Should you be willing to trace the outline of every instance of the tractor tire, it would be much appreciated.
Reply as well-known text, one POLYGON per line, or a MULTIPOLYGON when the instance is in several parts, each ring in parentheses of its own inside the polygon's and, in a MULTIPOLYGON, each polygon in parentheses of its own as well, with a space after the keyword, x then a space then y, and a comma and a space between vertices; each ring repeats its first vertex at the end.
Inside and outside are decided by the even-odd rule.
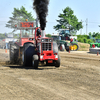
POLYGON ((34 54, 33 57, 32 65, 34 69, 38 69, 39 60, 38 55, 34 54))
POLYGON ((65 49, 65 45, 64 44, 60 44, 60 51, 64 51, 65 49))
POLYGON ((69 46, 66 46, 66 51, 69 52, 69 46))
POLYGON ((19 49, 14 49, 14 63, 19 64, 19 49))
POLYGON ((78 44, 74 43, 70 44, 73 46, 74 46, 75 49, 72 51, 77 51, 79 48, 78 44))
POLYGON ((60 56, 58 54, 58 60, 55 61, 55 67, 60 67, 60 56))
POLYGON ((22 57, 24 67, 25 66, 32 66, 32 58, 35 53, 35 48, 34 44, 30 43, 25 43, 24 45, 22 57))
POLYGON ((58 47, 56 42, 53 42, 53 53, 58 53, 58 47))
POLYGON ((17 63, 18 60, 19 50, 14 43, 10 43, 10 47, 9 51, 10 57, 10 63, 14 64, 17 63))

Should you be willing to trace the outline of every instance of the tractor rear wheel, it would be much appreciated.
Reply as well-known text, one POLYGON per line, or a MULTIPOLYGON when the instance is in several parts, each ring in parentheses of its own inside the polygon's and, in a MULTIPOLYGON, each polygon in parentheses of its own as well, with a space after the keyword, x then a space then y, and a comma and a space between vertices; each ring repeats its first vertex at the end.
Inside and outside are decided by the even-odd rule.
POLYGON ((66 46, 66 51, 69 52, 69 46, 66 46))
POLYGON ((9 51, 10 57, 10 63, 14 64, 17 63, 18 60, 19 50, 14 43, 10 43, 10 47, 9 51))
POLYGON ((38 59, 38 55, 35 54, 34 56, 33 54, 33 58, 32 65, 34 69, 38 69, 39 60, 38 61, 39 57, 38 59))
POLYGON ((58 54, 58 60, 55 61, 55 67, 60 67, 60 56, 58 54))
POLYGON ((24 45, 22 58, 23 62, 23 65, 26 66, 32 66, 32 58, 34 53, 35 55, 35 48, 34 44, 30 43, 25 43, 24 45))

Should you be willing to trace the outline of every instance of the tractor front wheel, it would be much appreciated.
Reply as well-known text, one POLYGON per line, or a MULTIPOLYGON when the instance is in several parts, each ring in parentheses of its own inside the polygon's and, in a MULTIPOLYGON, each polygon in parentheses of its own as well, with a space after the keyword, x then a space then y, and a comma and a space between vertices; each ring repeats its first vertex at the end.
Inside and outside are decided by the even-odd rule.
POLYGON ((55 61, 55 67, 60 67, 60 56, 58 54, 58 60, 55 61))
POLYGON ((33 55, 33 58, 32 65, 34 69, 38 69, 39 60, 37 59, 39 59, 38 56, 39 55, 33 55))
POLYGON ((58 53, 58 47, 56 42, 53 42, 53 53, 58 53))
POLYGON ((74 47, 74 50, 72 51, 77 51, 79 48, 78 44, 74 43, 70 44, 74 47))

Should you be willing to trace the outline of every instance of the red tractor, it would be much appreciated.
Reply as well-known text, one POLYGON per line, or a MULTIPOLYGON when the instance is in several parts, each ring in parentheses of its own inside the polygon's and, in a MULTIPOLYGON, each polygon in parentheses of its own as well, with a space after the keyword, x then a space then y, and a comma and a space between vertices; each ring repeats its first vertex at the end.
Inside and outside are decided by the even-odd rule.
POLYGON ((22 61, 24 66, 33 66, 34 69, 37 69, 38 67, 39 62, 44 63, 42 62, 46 62, 46 65, 50 65, 52 64, 56 67, 60 67, 60 57, 58 53, 58 48, 56 43, 55 41, 54 43, 52 38, 45 37, 45 35, 44 31, 39 28, 40 27, 35 27, 34 22, 29 22, 25 21, 27 22, 20 22, 20 25, 17 26, 17 29, 20 29, 20 37, 19 41, 12 43, 10 43, 10 61, 16 63, 20 62, 22 61), (32 31, 35 30, 35 32, 32 31))

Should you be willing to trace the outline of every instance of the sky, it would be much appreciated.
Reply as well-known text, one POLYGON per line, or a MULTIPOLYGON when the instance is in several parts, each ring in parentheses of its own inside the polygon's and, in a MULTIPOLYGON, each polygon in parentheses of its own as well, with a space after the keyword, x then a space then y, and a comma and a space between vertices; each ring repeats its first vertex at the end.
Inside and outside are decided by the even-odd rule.
MULTIPOLYGON (((100 32, 100 26, 99 28, 100 22, 100 0, 51 0, 49 1, 48 10, 47 21, 45 30, 46 32, 46 34, 57 34, 58 32, 53 29, 53 25, 54 26, 58 24, 56 21, 58 19, 58 15, 61 13, 63 13, 63 11, 66 7, 70 7, 74 12, 74 14, 78 19, 78 21, 82 21, 83 29, 81 29, 76 33, 79 34, 85 34, 90 32, 94 33, 92 32, 100 32), (86 21, 87 23, 87 28, 86 25, 86 21)), ((35 19, 36 17, 36 13, 33 9, 32 6, 33 8, 32 3, 33 5, 33 0, 0 0, 0 33, 8 33, 12 31, 12 30, 6 27, 5 26, 8 21, 9 21, 9 17, 12 17, 12 13, 15 7, 16 8, 21 8, 21 6, 24 6, 29 13, 30 11, 35 19)))

